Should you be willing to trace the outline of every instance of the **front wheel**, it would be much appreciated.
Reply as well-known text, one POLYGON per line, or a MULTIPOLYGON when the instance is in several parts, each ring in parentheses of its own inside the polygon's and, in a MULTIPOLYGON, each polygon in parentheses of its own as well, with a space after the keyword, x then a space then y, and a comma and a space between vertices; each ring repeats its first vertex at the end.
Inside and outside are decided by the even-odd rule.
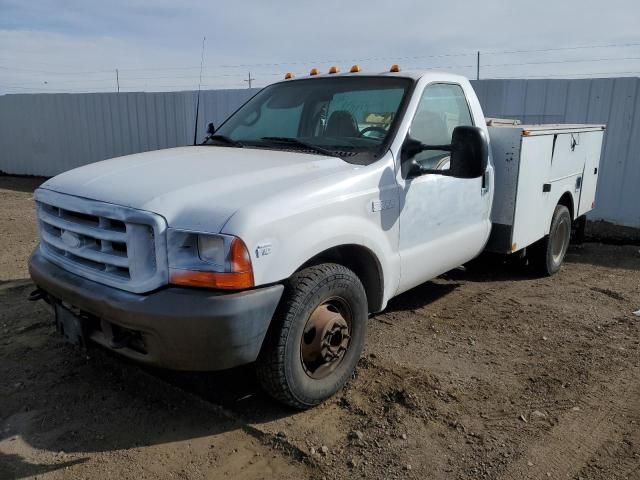
POLYGON ((557 205, 554 212, 550 228, 550 233, 533 246, 531 259, 534 267, 542 274, 548 276, 552 275, 559 271, 563 261, 570 242, 572 223, 570 212, 566 206, 562 205, 557 205))
POLYGON ((275 399, 285 404, 302 409, 317 405, 337 392, 347 381, 354 371, 364 345, 368 313, 366 293, 358 277, 346 267, 336 264, 327 263, 303 269, 292 276, 288 283, 282 302, 274 318, 256 365, 257 377, 264 390, 275 399))

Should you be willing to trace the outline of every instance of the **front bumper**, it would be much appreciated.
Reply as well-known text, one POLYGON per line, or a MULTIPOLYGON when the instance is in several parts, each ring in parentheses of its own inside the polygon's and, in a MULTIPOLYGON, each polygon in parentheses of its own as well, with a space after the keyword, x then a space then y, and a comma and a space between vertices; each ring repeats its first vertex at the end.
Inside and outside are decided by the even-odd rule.
POLYGON ((62 302, 79 310, 88 338, 127 357, 146 364, 179 370, 220 370, 252 362, 256 360, 271 320, 283 292, 283 285, 277 285, 232 293, 175 287, 169 287, 146 295, 134 294, 91 281, 62 269, 49 261, 36 249, 29 261, 29 270, 34 283, 48 294, 53 302, 62 302), (135 333, 139 340, 135 348, 114 343, 113 331, 135 333))

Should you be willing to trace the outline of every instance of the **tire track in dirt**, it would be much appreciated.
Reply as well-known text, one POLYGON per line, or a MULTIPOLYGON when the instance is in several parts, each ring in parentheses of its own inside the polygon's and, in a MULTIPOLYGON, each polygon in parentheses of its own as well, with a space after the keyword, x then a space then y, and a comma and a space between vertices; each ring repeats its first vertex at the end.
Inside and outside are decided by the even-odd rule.
POLYGON ((619 442, 625 433, 637 427, 637 423, 640 418, 640 374, 636 368, 624 372, 610 383, 604 378, 597 382, 598 386, 587 393, 578 405, 560 416, 557 425, 524 452, 518 461, 514 462, 499 478, 505 480, 519 480, 549 478, 573 478, 597 452, 605 442, 619 442))

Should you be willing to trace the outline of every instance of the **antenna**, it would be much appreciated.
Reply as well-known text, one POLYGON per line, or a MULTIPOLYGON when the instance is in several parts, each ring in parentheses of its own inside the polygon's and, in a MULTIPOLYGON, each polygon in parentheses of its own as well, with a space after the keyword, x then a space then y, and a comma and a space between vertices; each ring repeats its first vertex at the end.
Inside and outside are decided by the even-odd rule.
POLYGON ((256 79, 253 77, 251 77, 251 72, 248 72, 248 79, 247 79, 243 81, 248 83, 248 87, 249 89, 252 88, 252 81, 256 79))
POLYGON ((116 76, 117 90, 118 94, 120 91, 119 76, 119 72, 117 68, 115 70, 116 76))
POLYGON ((199 79, 198 88, 196 110, 194 132, 193 145, 196 145, 197 137, 198 124, 199 110, 200 97, 202 78, 203 67, 205 44, 206 36, 203 36, 201 55, 201 59, 199 79))

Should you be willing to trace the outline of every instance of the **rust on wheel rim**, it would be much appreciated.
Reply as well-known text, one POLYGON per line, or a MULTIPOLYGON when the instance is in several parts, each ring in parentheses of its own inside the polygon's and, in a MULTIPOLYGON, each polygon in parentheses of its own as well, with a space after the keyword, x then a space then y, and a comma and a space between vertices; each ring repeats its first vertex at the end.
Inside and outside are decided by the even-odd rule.
POLYGON ((304 327, 301 343, 300 354, 303 367, 308 376, 315 379, 324 378, 335 370, 341 363, 350 345, 351 335, 351 311, 346 301, 338 297, 334 297, 323 302, 312 312, 304 327))

